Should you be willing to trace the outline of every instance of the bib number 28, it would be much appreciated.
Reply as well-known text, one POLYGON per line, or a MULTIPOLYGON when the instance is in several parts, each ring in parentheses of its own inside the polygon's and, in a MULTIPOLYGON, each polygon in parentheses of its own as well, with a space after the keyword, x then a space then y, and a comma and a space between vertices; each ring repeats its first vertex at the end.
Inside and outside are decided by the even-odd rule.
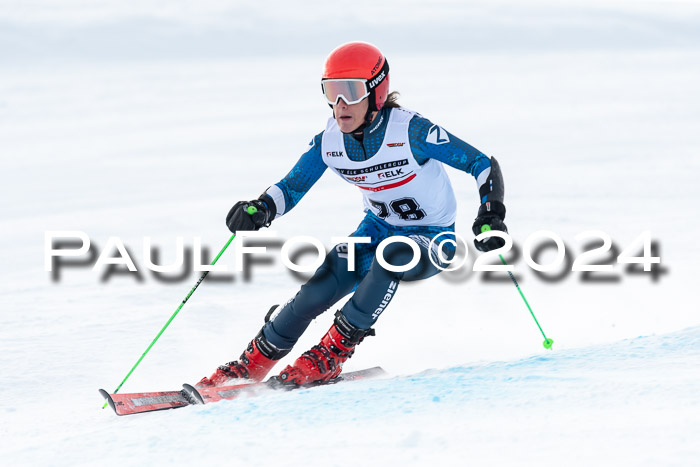
POLYGON ((425 211, 421 209, 417 202, 412 198, 402 198, 388 202, 388 208, 386 203, 370 200, 370 203, 379 211, 377 215, 383 219, 390 216, 389 207, 392 212, 399 216, 399 218, 406 221, 419 220, 423 219, 426 215, 425 211))

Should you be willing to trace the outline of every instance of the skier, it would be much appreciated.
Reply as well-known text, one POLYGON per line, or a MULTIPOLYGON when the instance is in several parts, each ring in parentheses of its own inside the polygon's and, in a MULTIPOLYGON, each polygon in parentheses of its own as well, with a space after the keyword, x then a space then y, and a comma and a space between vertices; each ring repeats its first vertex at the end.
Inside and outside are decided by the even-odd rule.
MULTIPOLYGON (((347 243, 335 246, 312 277, 289 302, 268 312, 264 326, 237 360, 220 366, 212 376, 203 378, 197 385, 201 387, 230 383, 232 379, 263 380, 278 360, 287 355, 313 319, 353 291, 352 297, 337 313, 332 325, 321 341, 281 371, 277 379, 282 383, 297 386, 338 377, 344 363, 366 336, 375 335, 372 326, 394 296, 399 282, 425 279, 441 272, 429 258, 440 264, 440 255, 448 262, 454 255, 454 246, 444 242, 439 253, 435 245, 429 250, 430 241, 440 233, 453 239, 457 203, 443 163, 476 177, 481 203, 472 229, 478 235, 483 225, 506 232, 503 177, 497 162, 420 115, 398 106, 396 92, 389 93, 389 65, 382 53, 372 44, 351 41, 333 50, 326 60, 321 81, 323 93, 333 113, 325 129, 311 140, 309 147, 289 173, 255 200, 236 202, 225 220, 231 232, 260 229, 291 210, 328 168, 350 183, 359 187, 364 197, 365 216, 352 237, 371 237, 371 243, 355 244, 355 263, 348 264, 347 243), (382 267, 374 257, 379 242, 391 236, 409 237, 419 245, 421 254, 419 264, 404 272, 394 272, 382 267), (258 209, 254 215, 247 212, 250 205, 258 209)), ((413 249, 406 243, 394 242, 384 249, 384 256, 391 265, 407 265, 413 257, 413 249)), ((474 241, 478 250, 487 251, 503 246, 503 239, 492 237, 485 241, 474 241)))

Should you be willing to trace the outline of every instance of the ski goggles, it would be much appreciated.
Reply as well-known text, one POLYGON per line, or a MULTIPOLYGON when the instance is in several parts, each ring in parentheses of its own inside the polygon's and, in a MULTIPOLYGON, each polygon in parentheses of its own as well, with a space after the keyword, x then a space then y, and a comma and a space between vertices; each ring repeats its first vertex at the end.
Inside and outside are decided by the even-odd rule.
POLYGON ((336 105, 341 97, 349 106, 360 102, 370 94, 366 79, 326 79, 321 82, 323 92, 329 105, 336 105))

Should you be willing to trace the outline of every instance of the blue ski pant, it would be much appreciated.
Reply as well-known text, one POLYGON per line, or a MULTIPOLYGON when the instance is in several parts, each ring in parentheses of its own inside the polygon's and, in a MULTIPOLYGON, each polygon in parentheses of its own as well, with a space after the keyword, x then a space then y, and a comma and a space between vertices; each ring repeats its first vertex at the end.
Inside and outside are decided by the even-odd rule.
MULTIPOLYGON (((308 282, 304 284, 294 298, 277 310, 263 328, 263 333, 270 343, 280 349, 291 349, 313 320, 344 297, 354 291, 351 297, 342 308, 341 312, 351 324, 360 329, 369 329, 389 304, 395 293, 400 281, 414 281, 428 278, 442 271, 432 263, 442 264, 437 253, 437 245, 446 238, 454 240, 454 236, 450 233, 441 236, 428 251, 431 239, 443 232, 454 232, 454 225, 447 227, 424 226, 414 227, 392 226, 369 212, 351 237, 371 237, 371 243, 355 244, 355 271, 349 271, 348 263, 347 244, 336 245, 308 282), (393 236, 405 236, 416 242, 420 250, 420 259, 416 265, 404 272, 393 272, 381 266, 375 256, 377 246, 385 239, 393 236)), ((415 256, 410 244, 393 242, 384 249, 383 256, 388 263, 395 266, 406 266, 415 256)), ((442 247, 442 257, 451 260, 455 252, 453 244, 445 243, 442 247)))

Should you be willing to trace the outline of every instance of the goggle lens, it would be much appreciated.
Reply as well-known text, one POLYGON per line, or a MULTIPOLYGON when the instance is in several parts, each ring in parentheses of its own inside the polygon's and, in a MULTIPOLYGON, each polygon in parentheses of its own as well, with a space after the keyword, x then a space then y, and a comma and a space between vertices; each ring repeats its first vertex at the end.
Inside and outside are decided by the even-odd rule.
POLYGON ((332 105, 336 105, 341 97, 348 105, 356 104, 360 102, 370 94, 366 85, 366 80, 355 79, 353 80, 322 80, 322 88, 328 103, 332 105))

